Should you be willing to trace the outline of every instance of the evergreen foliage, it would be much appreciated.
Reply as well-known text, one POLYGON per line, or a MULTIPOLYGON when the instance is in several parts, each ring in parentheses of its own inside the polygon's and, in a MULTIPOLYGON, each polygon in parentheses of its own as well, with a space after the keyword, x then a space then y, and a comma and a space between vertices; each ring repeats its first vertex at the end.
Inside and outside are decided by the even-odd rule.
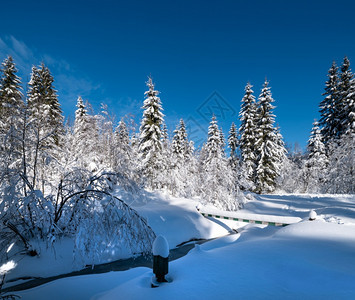
POLYGON ((208 137, 207 142, 203 147, 200 159, 200 169, 202 193, 203 199, 208 203, 210 203, 221 209, 228 210, 237 210, 242 204, 239 195, 239 189, 235 183, 236 179, 225 155, 223 145, 224 141, 221 137, 221 131, 218 126, 217 121, 215 116, 213 116, 208 129, 208 137))
POLYGON ((142 167, 142 171, 147 181, 147 187, 154 188, 160 187, 157 178, 161 166, 162 156, 162 142, 161 144, 163 118, 162 107, 160 99, 158 96, 159 92, 154 89, 154 84, 151 77, 149 77, 147 83, 148 89, 145 93, 145 98, 142 109, 144 109, 143 116, 140 128, 140 139, 139 150, 141 155, 142 167))
POLYGON ((235 125, 234 122, 233 122, 229 131, 228 140, 228 147, 230 150, 230 163, 233 169, 237 167, 238 162, 237 154, 238 144, 239 146, 238 141, 237 130, 235 125))
POLYGON ((74 133, 73 146, 74 157, 77 162, 79 166, 85 169, 97 169, 97 165, 99 164, 99 160, 97 152, 97 144, 99 140, 99 135, 96 122, 95 117, 88 114, 87 105, 84 104, 83 99, 79 96, 77 100, 77 109, 75 112, 74 133))
POLYGON ((32 185, 37 188, 45 192, 45 186, 50 184, 49 179, 56 174, 51 174, 53 169, 57 167, 57 164, 60 159, 60 150, 64 133, 63 117, 53 84, 54 80, 48 68, 43 63, 39 68, 33 67, 27 95, 28 127, 28 153, 27 155, 32 177, 32 185))
POLYGON ((253 86, 248 82, 245 88, 245 93, 242 102, 239 115, 240 122, 239 133, 239 140, 241 160, 242 175, 247 183, 245 188, 255 189, 256 163, 257 155, 255 147, 256 137, 256 132, 257 120, 256 118, 257 108, 254 95, 253 96, 254 91, 252 89, 253 86))
POLYGON ((270 88, 266 80, 258 100, 257 121, 257 126, 255 144, 257 156, 256 163, 256 193, 274 192, 276 185, 276 179, 278 176, 284 159, 285 151, 282 146, 282 141, 279 134, 274 126, 274 118, 273 111, 274 107, 272 104, 274 101, 271 94, 270 88))
POLYGON ((20 78, 16 75, 17 71, 15 64, 11 56, 9 56, 4 61, 1 68, 0 87, 0 166, 6 170, 10 168, 19 167, 21 158, 21 149, 22 123, 24 112, 24 104, 20 78))
POLYGON ((317 121, 314 121, 312 130, 310 138, 308 142, 307 150, 308 156, 307 160, 305 164, 305 175, 306 191, 312 193, 317 193, 321 192, 323 186, 325 181, 326 176, 326 172, 328 165, 328 159, 326 155, 326 151, 325 146, 322 140, 322 135, 317 121))
POLYGON ((326 96, 320 104, 320 109, 321 117, 319 123, 322 129, 321 131, 323 136, 324 141, 327 145, 333 138, 338 135, 340 123, 338 119, 340 107, 339 100, 339 90, 338 68, 334 61, 331 67, 328 72, 328 79, 326 83, 325 92, 323 95, 326 96))

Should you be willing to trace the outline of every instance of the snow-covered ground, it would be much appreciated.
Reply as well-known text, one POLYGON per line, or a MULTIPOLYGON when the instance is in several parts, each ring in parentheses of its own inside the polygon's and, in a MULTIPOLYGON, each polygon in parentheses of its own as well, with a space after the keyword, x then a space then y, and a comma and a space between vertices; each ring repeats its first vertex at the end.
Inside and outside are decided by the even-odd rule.
MULTIPOLYGON (((284 227, 249 224, 225 220, 209 220, 201 216, 196 210, 197 201, 185 199, 176 199, 163 194, 153 194, 147 198, 147 204, 136 202, 132 204, 148 221, 156 234, 165 236, 171 249, 180 243, 195 238, 222 237, 196 247, 185 256, 170 263, 168 276, 172 281, 152 290, 150 284, 153 270, 143 267, 124 271, 74 277, 60 279, 32 289, 14 293, 25 299, 210 299, 225 297, 232 299, 279 299, 283 298, 300 299, 355 299, 355 196, 341 195, 277 195, 257 196, 246 204, 241 213, 299 217, 304 221, 284 227), (317 213, 317 220, 308 222, 309 213, 312 209, 317 213), (232 229, 237 229, 239 233, 226 236, 232 229)), ((34 271, 21 261, 10 274, 14 279, 18 273, 31 275, 34 271)), ((31 265, 39 274, 41 269, 49 269, 48 260, 40 258, 29 258, 37 261, 31 265)), ((59 264, 64 262, 57 250, 57 259, 49 264, 58 274, 59 264)))

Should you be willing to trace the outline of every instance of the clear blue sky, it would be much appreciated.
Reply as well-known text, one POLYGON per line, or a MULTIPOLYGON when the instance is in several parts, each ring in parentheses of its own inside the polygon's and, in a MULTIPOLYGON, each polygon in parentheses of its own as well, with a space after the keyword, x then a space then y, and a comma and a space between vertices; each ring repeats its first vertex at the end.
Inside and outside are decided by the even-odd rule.
POLYGON ((238 114, 245 85, 249 81, 254 85, 255 97, 259 95, 265 77, 269 79, 276 107, 276 120, 287 143, 299 143, 303 148, 306 144, 313 120, 319 117, 318 105, 321 100, 327 72, 334 59, 340 64, 345 54, 355 66, 355 1, 192 1, 64 1, 6 1, 1 3, 0 34, 0 52, 2 61, 8 53, 13 55, 23 81, 28 82, 31 65, 44 61, 52 71, 62 107, 66 116, 73 116, 78 95, 91 102, 96 110, 103 101, 120 118, 128 113, 135 115, 138 123, 142 113, 141 109, 147 76, 151 74, 159 90, 169 130, 173 131, 179 118, 184 118, 189 124, 192 138, 198 143, 207 130, 209 115, 214 111, 226 135, 232 121, 238 123, 238 114))

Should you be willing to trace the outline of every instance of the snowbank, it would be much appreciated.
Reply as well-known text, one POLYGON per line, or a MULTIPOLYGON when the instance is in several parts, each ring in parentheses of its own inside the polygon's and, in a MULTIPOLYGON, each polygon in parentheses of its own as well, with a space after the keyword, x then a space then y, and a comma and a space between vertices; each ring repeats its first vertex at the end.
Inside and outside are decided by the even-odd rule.
MULTIPOLYGON (((150 268, 137 268, 126 271, 66 278, 60 279, 32 289, 16 293, 24 299, 48 299, 48 295, 53 299, 211 299, 219 298, 240 299, 303 299, 355 299, 355 209, 355 196, 289 195, 264 195, 246 203, 244 209, 237 213, 244 217, 257 214, 297 217, 306 221, 282 227, 248 224, 237 234, 222 237, 194 248, 189 254, 169 264, 169 276, 173 281, 154 289, 150 288, 150 282, 153 274, 150 268), (317 220, 308 222, 309 214, 312 209, 317 212, 317 220)), ((228 232, 228 227, 221 222, 233 223, 239 226, 244 224, 223 219, 210 221, 197 212, 195 201, 169 197, 164 194, 152 194, 146 204, 135 203, 135 208, 146 217, 157 235, 165 235, 170 247, 192 238, 221 236, 228 232)), ((44 266, 39 258, 35 258, 37 263, 32 265, 35 268, 55 266, 48 261, 44 266)), ((19 266, 9 273, 15 272, 19 266)))
POLYGON ((318 221, 310 222, 306 221, 283 228, 272 227, 264 228, 253 227, 257 230, 245 230, 240 234, 215 240, 211 243, 206 243, 194 249, 186 256, 171 263, 169 269, 169 276, 173 281, 154 289, 150 288, 150 281, 153 274, 150 268, 138 268, 127 271, 62 279, 18 294, 25 299, 46 299, 46 295, 51 295, 51 299, 94 299, 98 300, 131 299, 216 299, 224 298, 235 299, 324 299, 354 299, 355 295, 355 255, 355 227, 318 221), (270 236, 266 238, 259 235, 265 228, 270 236), (343 232, 340 239, 339 232, 343 232))
POLYGON ((281 226, 300 222, 302 219, 298 217, 279 216, 271 215, 254 214, 250 213, 246 213, 242 211, 233 212, 227 211, 222 211, 208 207, 199 207, 199 212, 205 216, 231 220, 242 222, 261 224, 268 225, 272 225, 281 226))

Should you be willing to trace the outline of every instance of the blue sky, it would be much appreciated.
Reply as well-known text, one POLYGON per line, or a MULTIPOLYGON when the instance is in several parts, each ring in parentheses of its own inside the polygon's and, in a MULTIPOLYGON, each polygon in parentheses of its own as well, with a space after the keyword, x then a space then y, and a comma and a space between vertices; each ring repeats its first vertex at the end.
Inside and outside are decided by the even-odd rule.
POLYGON ((189 124, 191 138, 200 143, 206 134, 210 113, 215 113, 226 135, 232 121, 238 123, 238 114, 246 83, 250 81, 254 86, 255 96, 258 96, 265 78, 269 79, 276 107, 276 120, 287 144, 299 143, 303 148, 306 144, 313 120, 319 117, 318 105, 321 100, 327 72, 334 59, 339 65, 346 54, 355 65, 355 28, 355 1, 136 1, 23 1, 5 1, 1 6, 3 12, 0 21, 0 60, 4 59, 7 54, 13 55, 23 81, 28 82, 31 65, 44 61, 53 73, 61 105, 66 116, 73 118, 78 95, 93 103, 94 108, 98 110, 101 102, 106 103, 118 119, 129 113, 135 115, 138 123, 142 113, 141 109, 148 74, 152 76, 161 97, 168 127, 171 132, 181 117, 189 124))

